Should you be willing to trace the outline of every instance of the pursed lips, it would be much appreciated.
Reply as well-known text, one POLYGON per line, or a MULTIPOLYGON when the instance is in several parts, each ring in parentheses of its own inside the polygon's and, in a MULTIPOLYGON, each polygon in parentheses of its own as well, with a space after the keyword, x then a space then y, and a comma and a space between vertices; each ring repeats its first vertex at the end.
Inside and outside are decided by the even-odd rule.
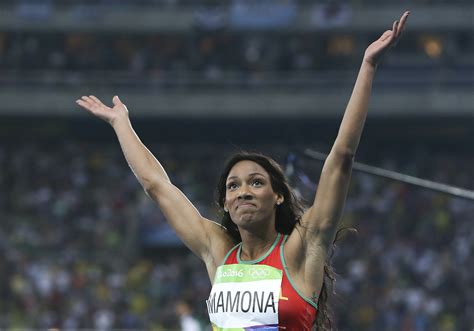
POLYGON ((237 206, 236 210, 237 209, 241 207, 256 207, 256 205, 252 203, 246 202, 244 203, 242 203, 238 205, 237 206))

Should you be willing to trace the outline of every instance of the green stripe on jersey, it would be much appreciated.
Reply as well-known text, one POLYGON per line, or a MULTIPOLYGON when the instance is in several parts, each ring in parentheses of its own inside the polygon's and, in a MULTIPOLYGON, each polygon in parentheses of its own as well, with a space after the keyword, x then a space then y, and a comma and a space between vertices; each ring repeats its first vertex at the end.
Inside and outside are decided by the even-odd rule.
POLYGON ((212 331, 245 331, 245 329, 241 328, 222 328, 214 326, 213 327, 212 331))

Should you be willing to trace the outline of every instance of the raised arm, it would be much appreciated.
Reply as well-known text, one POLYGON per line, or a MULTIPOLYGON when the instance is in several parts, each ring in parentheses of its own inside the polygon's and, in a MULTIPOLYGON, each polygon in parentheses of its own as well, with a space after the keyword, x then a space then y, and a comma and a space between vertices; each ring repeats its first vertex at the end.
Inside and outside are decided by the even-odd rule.
POLYGON ((113 99, 113 108, 106 106, 96 96, 84 96, 75 102, 92 114, 108 122, 114 129, 125 157, 130 167, 145 191, 159 206, 169 223, 186 245, 199 257, 205 261, 211 277, 217 264, 219 264, 227 251, 233 244, 230 238, 222 227, 216 223, 203 218, 193 205, 177 187, 173 185, 161 164, 145 146, 140 140, 134 130, 129 119, 127 108, 116 95, 113 99))
POLYGON ((385 53, 397 43, 404 28, 409 12, 405 12, 399 21, 394 21, 392 30, 385 31, 379 39, 375 41, 366 49, 360 70, 351 96, 344 114, 337 137, 329 155, 324 164, 314 202, 304 215, 302 221, 303 226, 300 231, 303 235, 303 239, 309 242, 317 240, 317 245, 327 248, 332 244, 337 227, 341 219, 350 181, 353 159, 356 153, 366 119, 374 75, 378 64, 385 53))

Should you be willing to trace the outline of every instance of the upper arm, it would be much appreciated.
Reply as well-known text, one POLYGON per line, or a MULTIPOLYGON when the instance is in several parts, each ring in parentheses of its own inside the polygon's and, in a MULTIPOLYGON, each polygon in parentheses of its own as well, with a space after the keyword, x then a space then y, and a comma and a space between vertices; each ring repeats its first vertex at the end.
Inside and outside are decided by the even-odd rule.
POLYGON ((298 289, 307 297, 318 297, 324 278, 324 269, 328 254, 334 239, 336 229, 341 218, 350 180, 352 161, 352 156, 344 153, 333 148, 324 165, 313 205, 304 213, 300 222, 290 235, 285 246, 285 257, 291 274, 295 275, 294 280, 298 289))
POLYGON ((331 245, 338 225, 342 217, 344 206, 348 191, 350 182, 353 159, 353 155, 343 150, 338 149, 337 145, 335 145, 325 162, 322 170, 318 186, 313 205, 304 213, 301 222, 304 235, 304 239, 310 243, 319 240, 318 244, 331 245))
POLYGON ((341 218, 350 181, 353 156, 334 147, 324 164, 314 202, 312 206, 306 211, 288 239, 285 251, 288 261, 291 261, 292 267, 296 273, 300 274, 309 284, 318 284, 322 282, 324 264, 333 241, 337 227, 341 218))
POLYGON ((209 272, 212 273, 212 269, 216 267, 222 260, 227 252, 234 244, 231 238, 225 229, 220 225, 203 217, 195 207, 177 187, 168 181, 161 179, 156 179, 154 184, 147 188, 146 192, 159 206, 165 217, 178 236, 189 249, 206 263, 209 272))

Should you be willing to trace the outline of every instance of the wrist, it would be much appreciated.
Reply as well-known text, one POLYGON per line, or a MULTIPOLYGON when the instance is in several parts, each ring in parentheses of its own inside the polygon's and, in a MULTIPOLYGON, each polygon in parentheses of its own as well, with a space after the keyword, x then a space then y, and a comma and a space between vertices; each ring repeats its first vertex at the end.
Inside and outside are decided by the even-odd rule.
POLYGON ((130 123, 128 116, 117 116, 109 121, 109 123, 113 128, 115 130, 119 128, 124 126, 128 126, 130 123))
POLYGON ((362 67, 368 70, 374 71, 375 72, 377 68, 378 65, 373 61, 369 59, 364 58, 362 62, 362 67))

